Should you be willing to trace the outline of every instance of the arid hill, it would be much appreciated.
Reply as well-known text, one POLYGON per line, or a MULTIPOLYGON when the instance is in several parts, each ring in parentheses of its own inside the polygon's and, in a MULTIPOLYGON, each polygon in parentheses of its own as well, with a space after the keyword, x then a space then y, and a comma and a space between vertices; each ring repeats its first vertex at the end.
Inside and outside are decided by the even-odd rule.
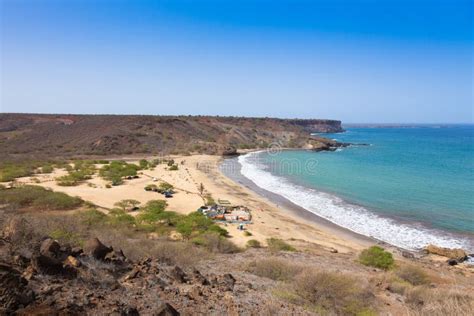
POLYGON ((269 118, 220 117, 200 116, 149 116, 127 115, 53 115, 31 114, 0 114, 0 143, 4 155, 70 156, 79 155, 113 155, 143 153, 162 154, 195 152, 213 154, 219 154, 231 147, 237 149, 265 148, 273 144, 283 147, 302 148, 323 148, 328 146, 328 140, 309 136, 311 132, 342 132, 341 122, 333 120, 292 120, 269 118))

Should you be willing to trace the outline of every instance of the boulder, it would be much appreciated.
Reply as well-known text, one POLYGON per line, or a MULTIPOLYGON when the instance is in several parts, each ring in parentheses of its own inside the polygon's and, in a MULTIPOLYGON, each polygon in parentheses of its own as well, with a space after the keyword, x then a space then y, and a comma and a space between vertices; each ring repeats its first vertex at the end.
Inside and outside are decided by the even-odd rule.
POLYGON ((77 270, 72 266, 67 265, 63 265, 63 264, 60 260, 53 257, 41 254, 38 254, 33 257, 31 261, 31 265, 36 272, 51 275, 60 275, 67 278, 73 278, 77 276, 77 270))
POLYGON ((170 273, 172 278, 180 283, 185 283, 186 281, 186 275, 184 271, 179 267, 178 266, 174 266, 171 270, 170 273))
POLYGON ((108 247, 101 243, 99 239, 95 238, 89 240, 85 243, 84 250, 85 253, 92 256, 96 259, 101 260, 103 260, 107 254, 113 250, 111 247, 108 247))
POLYGON ((162 303, 154 310, 153 315, 156 316, 179 316, 180 314, 174 307, 167 303, 162 303))
POLYGON ((459 262, 455 259, 450 259, 447 261, 448 265, 453 266, 457 265, 458 263, 459 262))
POLYGON ((47 238, 41 243, 40 248, 40 254, 44 255, 45 256, 53 256, 53 257, 58 255, 61 249, 61 248, 60 244, 56 241, 50 238, 47 238))
POLYGON ((225 274, 221 277, 220 282, 219 282, 222 287, 224 291, 233 291, 236 280, 235 279, 231 274, 227 273, 228 274, 225 274))
POLYGON ((450 259, 454 259, 458 261, 459 262, 463 262, 467 257, 467 253, 462 249, 453 249, 440 247, 433 245, 429 244, 425 249, 429 254, 433 254, 446 257, 450 259))

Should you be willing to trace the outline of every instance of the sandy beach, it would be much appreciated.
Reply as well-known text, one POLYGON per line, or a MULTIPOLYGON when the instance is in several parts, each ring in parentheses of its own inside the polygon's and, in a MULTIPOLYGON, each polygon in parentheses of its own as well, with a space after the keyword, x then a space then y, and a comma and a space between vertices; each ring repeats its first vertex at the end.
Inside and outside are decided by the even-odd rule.
MULTIPOLYGON (((110 188, 106 187, 107 182, 95 174, 92 179, 77 186, 66 187, 57 185, 55 178, 64 175, 67 171, 56 169, 52 174, 43 174, 17 179, 21 183, 27 183, 39 185, 74 196, 78 196, 93 203, 105 211, 114 207, 115 202, 125 199, 134 199, 140 201, 142 205, 151 200, 164 198, 161 194, 144 190, 145 185, 157 183, 153 180, 165 181, 173 185, 177 192, 172 198, 166 200, 168 204, 168 209, 185 215, 196 210, 205 203, 199 192, 200 183, 204 186, 204 194, 211 194, 215 200, 227 200, 233 205, 243 205, 249 208, 252 214, 252 223, 245 226, 246 230, 251 232, 252 236, 245 236, 243 232, 237 229, 237 224, 222 224, 229 232, 231 240, 239 246, 244 246, 249 239, 255 239, 265 244, 265 240, 272 237, 287 240, 302 248, 315 244, 329 248, 334 248, 341 252, 354 252, 366 247, 375 241, 348 231, 322 219, 268 192, 261 192, 243 179, 239 180, 239 170, 233 170, 223 173, 220 167, 224 159, 218 156, 200 155, 173 157, 180 170, 173 171, 167 170, 166 165, 161 164, 152 170, 144 170, 139 173, 139 179, 125 180, 124 184, 110 188)), ((132 158, 122 157, 128 162, 137 163, 139 158, 132 158)), ((143 157, 149 159, 157 157, 143 157)))

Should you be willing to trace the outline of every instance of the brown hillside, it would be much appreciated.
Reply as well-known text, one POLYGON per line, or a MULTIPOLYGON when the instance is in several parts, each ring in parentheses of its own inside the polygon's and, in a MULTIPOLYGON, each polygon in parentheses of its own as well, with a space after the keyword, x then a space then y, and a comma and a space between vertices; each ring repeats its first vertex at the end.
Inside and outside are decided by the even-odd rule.
POLYGON ((102 155, 145 153, 160 153, 164 154, 196 152, 212 154, 218 154, 230 146, 239 149, 264 148, 275 143, 282 147, 306 147, 315 145, 319 148, 324 139, 311 139, 309 132, 341 132, 341 121, 325 120, 291 120, 268 118, 219 117, 199 116, 149 116, 127 115, 52 115, 30 114, 0 114, 0 142, 4 155, 14 155, 31 154, 43 156, 102 155))

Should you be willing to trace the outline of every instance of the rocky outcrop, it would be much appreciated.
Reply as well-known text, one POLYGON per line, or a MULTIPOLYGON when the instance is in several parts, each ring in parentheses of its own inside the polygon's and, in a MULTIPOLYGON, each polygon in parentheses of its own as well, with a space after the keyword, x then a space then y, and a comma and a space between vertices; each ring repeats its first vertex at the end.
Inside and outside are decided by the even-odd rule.
POLYGON ((433 254, 449 258, 449 259, 453 259, 459 262, 464 262, 467 258, 467 253, 462 249, 453 249, 440 247, 433 245, 429 244, 425 249, 429 254, 433 254))

